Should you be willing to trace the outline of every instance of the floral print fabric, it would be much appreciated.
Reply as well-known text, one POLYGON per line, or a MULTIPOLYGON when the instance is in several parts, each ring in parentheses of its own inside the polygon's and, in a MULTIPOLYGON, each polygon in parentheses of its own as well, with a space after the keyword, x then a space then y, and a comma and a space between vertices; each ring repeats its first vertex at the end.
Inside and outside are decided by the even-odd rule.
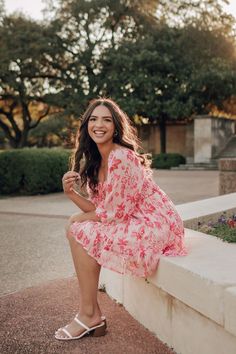
POLYGON ((107 180, 103 183, 99 183, 97 193, 93 194, 88 188, 90 199, 96 206, 96 213, 102 222, 88 221, 80 223, 76 222, 71 225, 71 232, 75 238, 87 251, 89 255, 96 259, 98 263, 105 267, 122 274, 130 274, 145 278, 156 270, 161 255, 168 256, 183 256, 188 253, 184 245, 184 229, 182 221, 169 197, 154 182, 151 175, 152 171, 142 166, 134 151, 121 147, 110 152, 108 160, 108 171, 107 180))

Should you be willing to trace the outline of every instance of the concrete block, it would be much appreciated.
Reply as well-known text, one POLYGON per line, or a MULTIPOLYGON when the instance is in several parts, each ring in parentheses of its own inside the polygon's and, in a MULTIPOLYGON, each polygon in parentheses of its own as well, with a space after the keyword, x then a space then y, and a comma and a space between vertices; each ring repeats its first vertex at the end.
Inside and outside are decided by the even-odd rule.
POLYGON ((204 217, 207 215, 211 215, 232 209, 232 210, 236 208, 236 193, 232 193, 225 195, 193 202, 179 205, 176 207, 183 221, 186 221, 204 217))
POLYGON ((172 319, 173 347, 178 354, 236 354, 236 337, 227 332, 220 326, 176 299, 173 299, 172 306, 172 319))
POLYGON ((225 290, 224 295, 225 316, 225 329, 229 332, 235 336, 236 336, 236 287, 230 287, 225 290))
POLYGON ((124 279, 124 306, 129 313, 137 320, 141 323, 147 328, 158 336, 159 339, 171 346, 172 341, 171 334, 171 330, 172 313, 171 309, 172 305, 172 296, 166 293, 152 284, 145 281, 145 279, 130 277, 132 276, 126 276, 124 279))
POLYGON ((224 325, 224 315, 223 300, 225 288, 236 285, 236 274, 233 269, 236 269, 236 244, 229 244, 211 236, 191 230, 186 230, 186 240, 191 238, 191 249, 187 257, 161 257, 157 272, 149 279, 152 283, 189 306, 203 314, 205 316, 210 318, 219 324, 224 325))

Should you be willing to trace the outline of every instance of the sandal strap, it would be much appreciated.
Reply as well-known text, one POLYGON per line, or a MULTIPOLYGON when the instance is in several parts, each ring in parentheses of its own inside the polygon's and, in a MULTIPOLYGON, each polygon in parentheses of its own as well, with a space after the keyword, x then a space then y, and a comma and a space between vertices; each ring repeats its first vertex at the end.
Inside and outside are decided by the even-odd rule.
POLYGON ((90 330, 90 328, 82 322, 76 317, 73 319, 80 325, 88 331, 90 330))
POLYGON ((72 338, 72 335, 64 328, 66 327, 61 328, 61 330, 70 338, 72 338))

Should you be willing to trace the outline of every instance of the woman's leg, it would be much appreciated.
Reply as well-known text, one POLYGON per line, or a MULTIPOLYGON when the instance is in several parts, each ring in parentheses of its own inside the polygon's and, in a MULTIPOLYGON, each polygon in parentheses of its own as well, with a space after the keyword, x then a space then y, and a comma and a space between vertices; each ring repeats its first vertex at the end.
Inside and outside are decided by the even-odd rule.
MULTIPOLYGON (((101 312, 98 304, 97 297, 98 285, 100 270, 100 265, 90 256, 87 253, 83 248, 74 238, 71 234, 68 226, 67 237, 69 241, 73 260, 79 284, 79 307, 78 318, 84 323, 88 326, 91 327, 101 323, 101 312)), ((73 336, 77 336, 85 330, 77 322, 73 320, 66 328, 69 333, 73 336)), ((63 331, 59 330, 60 336, 62 337, 66 337, 63 331)))

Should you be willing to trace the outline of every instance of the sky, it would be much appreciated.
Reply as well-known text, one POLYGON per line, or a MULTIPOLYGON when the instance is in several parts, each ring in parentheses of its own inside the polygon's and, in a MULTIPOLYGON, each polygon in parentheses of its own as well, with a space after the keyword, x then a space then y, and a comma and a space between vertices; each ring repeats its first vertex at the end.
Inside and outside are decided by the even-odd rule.
MULTIPOLYGON (((35 19, 39 20, 43 18, 43 16, 41 12, 44 6, 42 0, 5 0, 5 5, 7 12, 8 13, 15 12, 13 11, 19 10, 32 17, 35 19)), ((229 0, 229 5, 225 5, 225 7, 226 11, 232 14, 236 19, 236 0, 229 0)))

